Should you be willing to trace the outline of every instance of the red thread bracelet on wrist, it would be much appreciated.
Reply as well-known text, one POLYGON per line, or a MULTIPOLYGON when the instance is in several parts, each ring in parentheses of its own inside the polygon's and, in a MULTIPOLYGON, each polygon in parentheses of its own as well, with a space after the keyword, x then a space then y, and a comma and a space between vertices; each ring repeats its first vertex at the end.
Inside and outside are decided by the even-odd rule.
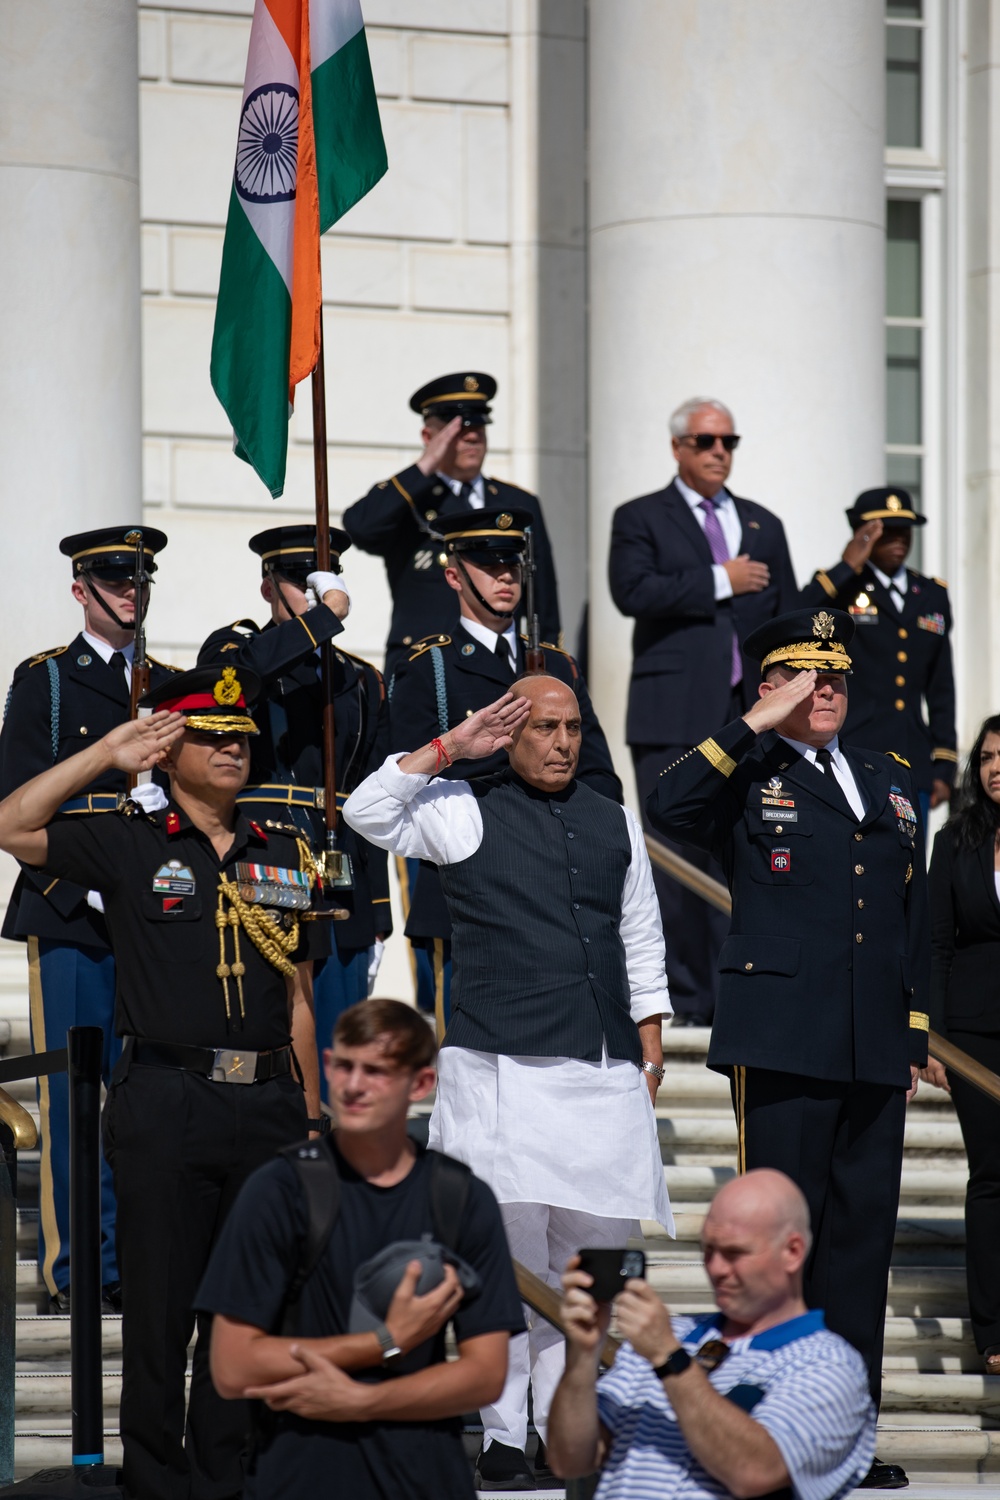
POLYGON ((447 767, 452 765, 452 760, 444 746, 441 738, 434 738, 430 743, 433 748, 435 748, 437 758, 435 768, 435 773, 441 769, 442 759, 447 767))

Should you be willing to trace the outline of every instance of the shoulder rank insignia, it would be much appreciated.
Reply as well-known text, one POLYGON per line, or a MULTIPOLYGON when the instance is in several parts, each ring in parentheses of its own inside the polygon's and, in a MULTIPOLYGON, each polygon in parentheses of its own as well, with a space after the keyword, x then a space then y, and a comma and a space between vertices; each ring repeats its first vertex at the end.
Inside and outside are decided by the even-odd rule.
POLYGON ((908 769, 910 769, 910 762, 900 754, 892 751, 886 751, 887 756, 908 769))
POLYGON ((256 821, 248 820, 251 829, 259 838, 265 842, 267 842, 267 836, 261 827, 256 821))
POLYGON ((29 659, 29 666, 34 666, 60 655, 64 653, 68 650, 68 646, 62 646, 57 648, 53 648, 40 652, 29 659))
POLYGON ((148 654, 147 660, 171 673, 177 673, 181 671, 181 668, 169 663, 164 662, 148 654))
POLYGON ((432 634, 424 638, 415 644, 408 659, 410 663, 435 646, 441 647, 452 644, 452 638, 445 634, 432 634))
POLYGON ((946 590, 948 586, 945 580, 937 577, 933 577, 933 582, 946 590))
MULTIPOLYGON (((278 820, 268 819, 265 822, 266 829, 300 838, 301 834, 300 830, 294 823, 286 823, 278 820)), ((252 823, 250 826, 254 828, 259 832, 259 825, 252 823)))
POLYGON ((177 812, 171 811, 167 813, 165 821, 165 827, 168 835, 176 835, 180 830, 180 818, 177 812))

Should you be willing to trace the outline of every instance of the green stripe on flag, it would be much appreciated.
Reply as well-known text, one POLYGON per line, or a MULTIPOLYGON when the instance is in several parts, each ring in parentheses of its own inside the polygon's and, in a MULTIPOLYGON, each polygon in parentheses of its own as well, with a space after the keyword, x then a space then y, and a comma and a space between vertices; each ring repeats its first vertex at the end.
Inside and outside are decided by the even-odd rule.
POLYGON ((387 161, 365 33, 363 28, 312 73, 312 90, 318 172, 321 233, 330 227, 370 190, 387 171, 387 161))
POLYGON ((211 358, 211 383, 231 422, 237 442, 236 453, 251 464, 274 498, 280 496, 284 487, 289 410, 288 382, 291 300, 281 276, 251 226, 233 188, 227 222, 211 358))

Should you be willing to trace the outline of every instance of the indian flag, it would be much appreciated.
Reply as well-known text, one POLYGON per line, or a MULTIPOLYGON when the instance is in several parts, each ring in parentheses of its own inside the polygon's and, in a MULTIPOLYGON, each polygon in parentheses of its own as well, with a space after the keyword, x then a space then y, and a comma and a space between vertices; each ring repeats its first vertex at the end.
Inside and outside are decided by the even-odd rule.
POLYGON ((237 454, 248 461, 275 497, 283 493, 289 417, 295 386, 311 372, 318 358, 321 310, 320 235, 371 189, 386 171, 387 163, 359 0, 255 0, 211 356, 211 382, 233 426, 237 454))

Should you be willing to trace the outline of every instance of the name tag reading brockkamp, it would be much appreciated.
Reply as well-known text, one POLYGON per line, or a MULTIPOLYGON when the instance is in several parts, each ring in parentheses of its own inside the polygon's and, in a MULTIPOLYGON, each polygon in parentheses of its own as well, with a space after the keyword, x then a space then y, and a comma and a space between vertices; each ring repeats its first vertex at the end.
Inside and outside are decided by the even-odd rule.
POLYGON ((302 871, 242 862, 236 864, 236 877, 241 898, 249 904, 259 904, 287 909, 304 910, 309 908, 311 904, 309 877, 302 871))

